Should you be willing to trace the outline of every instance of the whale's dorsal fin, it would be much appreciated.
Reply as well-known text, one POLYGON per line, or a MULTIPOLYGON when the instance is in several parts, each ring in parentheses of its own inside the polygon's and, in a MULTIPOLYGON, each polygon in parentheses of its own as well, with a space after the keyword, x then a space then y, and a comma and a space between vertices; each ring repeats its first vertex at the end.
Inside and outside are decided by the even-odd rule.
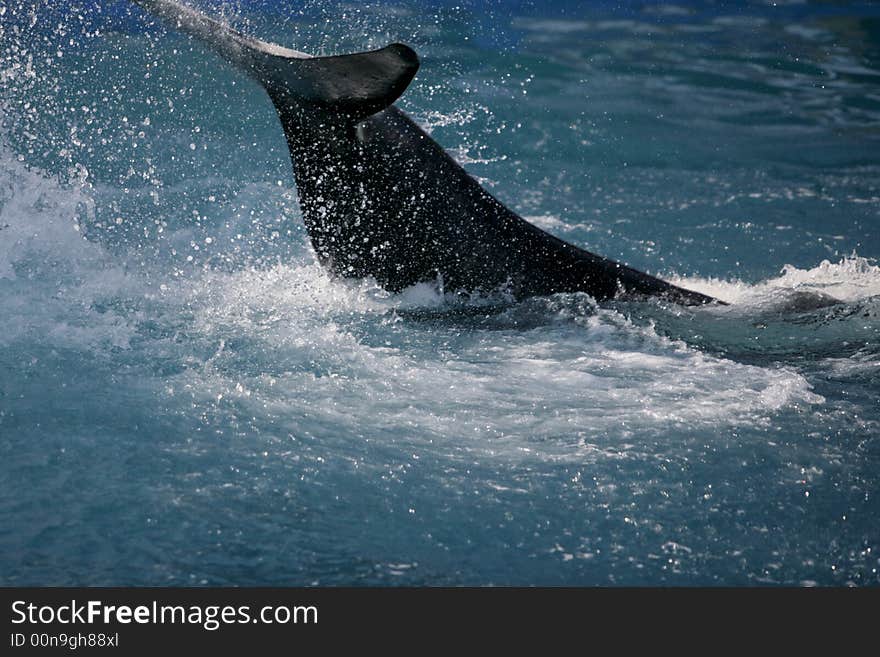
POLYGON ((265 87, 277 107, 287 110, 298 104, 323 106, 356 121, 387 108, 403 93, 417 72, 420 63, 415 52, 404 44, 393 44, 375 51, 333 56, 317 57, 245 36, 226 25, 173 0, 132 0, 137 4, 162 18, 177 30, 197 38, 224 58, 249 74, 265 87))

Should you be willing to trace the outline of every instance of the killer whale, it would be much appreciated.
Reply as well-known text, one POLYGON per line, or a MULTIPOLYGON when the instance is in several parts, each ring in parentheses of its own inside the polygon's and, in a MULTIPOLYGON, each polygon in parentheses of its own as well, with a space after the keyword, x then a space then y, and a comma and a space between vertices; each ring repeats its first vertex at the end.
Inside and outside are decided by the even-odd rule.
POLYGON ((412 81, 420 64, 416 52, 402 44, 392 44, 379 50, 320 58, 245 36, 222 23, 173 0, 131 0, 181 31, 199 40, 261 84, 274 105, 286 136, 304 221, 317 259, 333 273, 346 278, 372 277, 383 287, 394 293, 418 282, 439 281, 445 291, 488 292, 502 288, 517 299, 563 292, 585 292, 600 302, 619 297, 657 297, 686 306, 723 302, 683 288, 565 242, 524 220, 485 190, 417 124, 393 104, 412 81))

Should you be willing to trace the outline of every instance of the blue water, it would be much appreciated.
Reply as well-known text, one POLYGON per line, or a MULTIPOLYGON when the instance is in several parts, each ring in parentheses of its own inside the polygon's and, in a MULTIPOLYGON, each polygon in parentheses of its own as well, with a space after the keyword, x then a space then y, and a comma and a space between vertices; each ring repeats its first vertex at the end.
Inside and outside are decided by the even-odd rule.
POLYGON ((0 1, 0 583, 7 585, 425 584, 878 585, 880 577, 880 8, 871 3, 573 2, 213 2, 199 5, 257 36, 313 53, 338 53, 403 41, 419 50, 424 66, 400 103, 498 197, 537 224, 578 245, 731 302, 729 307, 686 309, 657 302, 596 304, 586 295, 562 295, 504 306, 444 297, 428 284, 391 296, 369 281, 334 281, 316 264, 303 225, 281 130, 267 99, 254 82, 121 2, 0 1))

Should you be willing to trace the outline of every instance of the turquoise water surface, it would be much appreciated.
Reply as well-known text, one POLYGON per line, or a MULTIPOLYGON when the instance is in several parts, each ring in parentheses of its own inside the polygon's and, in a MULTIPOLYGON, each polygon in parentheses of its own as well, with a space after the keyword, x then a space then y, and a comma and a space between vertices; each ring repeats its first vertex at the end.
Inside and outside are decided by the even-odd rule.
POLYGON ((687 308, 656 302, 597 304, 585 295, 560 295, 512 304, 444 296, 427 283, 393 296, 369 281, 332 280, 315 261, 300 214, 284 138, 270 103, 257 85, 188 39, 169 32, 126 2, 0 0, 0 583, 7 585, 534 585, 876 585, 880 582, 880 7, 872 3, 794 2, 372 2, 191 2, 251 34, 315 54, 348 53, 402 40, 420 52, 423 68, 399 103, 495 195, 540 227, 582 247, 730 302, 727 307, 687 308))

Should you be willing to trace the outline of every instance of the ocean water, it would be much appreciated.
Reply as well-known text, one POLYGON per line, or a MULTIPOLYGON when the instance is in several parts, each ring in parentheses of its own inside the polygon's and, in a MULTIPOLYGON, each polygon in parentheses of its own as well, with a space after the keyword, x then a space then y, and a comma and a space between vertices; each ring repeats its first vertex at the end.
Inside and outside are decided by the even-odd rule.
POLYGON ((511 303, 443 296, 429 283, 392 295, 368 281, 332 280, 315 261, 303 226, 283 136, 268 99, 248 78, 124 2, 0 0, 0 583, 6 585, 878 585, 880 576, 880 6, 865 2, 462 2, 201 1, 196 5, 256 36, 318 54, 350 52, 402 40, 420 52, 423 67, 400 103, 498 197, 535 223, 568 241, 730 302, 727 307, 685 308, 658 302, 597 304, 586 295, 562 295, 511 303))

